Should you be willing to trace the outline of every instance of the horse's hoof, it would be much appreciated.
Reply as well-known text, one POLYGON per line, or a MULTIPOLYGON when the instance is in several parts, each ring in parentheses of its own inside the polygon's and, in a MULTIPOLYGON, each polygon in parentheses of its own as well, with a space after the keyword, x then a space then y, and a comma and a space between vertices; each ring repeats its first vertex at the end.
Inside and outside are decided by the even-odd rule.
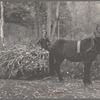
POLYGON ((64 79, 59 79, 60 82, 63 83, 65 82, 64 79))
POLYGON ((90 83, 84 83, 84 86, 92 86, 94 84, 90 83))

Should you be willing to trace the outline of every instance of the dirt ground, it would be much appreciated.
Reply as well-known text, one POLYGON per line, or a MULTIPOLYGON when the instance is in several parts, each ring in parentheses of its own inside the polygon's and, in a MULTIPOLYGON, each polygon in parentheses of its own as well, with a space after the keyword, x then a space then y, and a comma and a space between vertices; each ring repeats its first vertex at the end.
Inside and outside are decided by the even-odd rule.
POLYGON ((0 79, 0 98, 3 99, 3 98, 6 99, 23 99, 40 98, 54 98, 52 99, 57 98, 100 98, 100 82, 99 80, 95 81, 93 81, 93 85, 91 86, 85 87, 83 84, 82 80, 66 79, 65 78, 65 82, 61 83, 58 81, 56 77, 55 78, 46 80, 45 81, 43 80, 35 80, 31 81, 19 80, 8 80, 8 79, 6 80, 0 79))

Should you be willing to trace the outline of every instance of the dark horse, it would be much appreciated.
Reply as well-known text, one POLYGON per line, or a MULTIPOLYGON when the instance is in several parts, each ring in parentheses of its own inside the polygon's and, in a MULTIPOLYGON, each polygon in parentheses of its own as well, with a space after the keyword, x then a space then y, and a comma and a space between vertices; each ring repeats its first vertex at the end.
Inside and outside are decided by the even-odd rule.
POLYGON ((66 40, 62 39, 57 40, 49 49, 49 63, 50 75, 53 76, 55 72, 56 72, 60 82, 61 80, 62 82, 63 78, 60 72, 60 67, 61 63, 65 60, 63 59, 66 59, 73 62, 83 62, 85 66, 84 67, 84 76, 83 81, 85 85, 88 84, 92 84, 90 77, 90 71, 92 62, 96 59, 97 55, 100 54, 100 37, 97 37, 93 38, 88 38, 81 40, 80 48, 80 52, 78 54, 77 51, 77 41, 66 40))

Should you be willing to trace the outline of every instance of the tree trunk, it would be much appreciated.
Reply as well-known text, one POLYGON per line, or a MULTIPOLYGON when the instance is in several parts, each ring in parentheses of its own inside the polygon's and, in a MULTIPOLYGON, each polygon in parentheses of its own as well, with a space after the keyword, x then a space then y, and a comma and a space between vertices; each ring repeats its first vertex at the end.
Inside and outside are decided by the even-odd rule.
POLYGON ((92 29, 91 20, 92 22, 91 17, 91 3, 92 2, 88 1, 88 15, 87 13, 88 17, 87 15, 88 21, 88 30, 91 35, 92 30, 91 32, 92 29))
POLYGON ((58 20, 59 14, 59 8, 60 2, 57 2, 56 15, 56 20, 55 20, 52 32, 51 41, 53 41, 53 39, 55 32, 58 20))
POLYGON ((47 2, 47 10, 48 8, 47 13, 47 32, 50 39, 51 27, 51 2, 47 2))
POLYGON ((90 25, 91 23, 91 12, 90 1, 88 1, 88 21, 90 25))
POLYGON ((77 25, 77 10, 76 6, 75 1, 72 1, 73 5, 73 21, 75 28, 77 25))
POLYGON ((37 38, 41 37, 40 36, 40 34, 39 29, 40 31, 39 26, 39 5, 37 1, 35 2, 36 10, 36 26, 37 38))
POLYGON ((92 23, 91 16, 92 18, 91 11, 91 3, 92 2, 88 1, 87 6, 88 6, 87 11, 87 23, 88 21, 87 25, 87 29, 89 34, 91 34, 92 30, 92 26, 91 21, 92 23))
POLYGON ((57 28, 58 36, 58 40, 60 38, 59 27, 60 23, 58 19, 57 24, 57 28))
POLYGON ((1 4, 1 40, 4 47, 4 38, 3 27, 4 23, 3 14, 3 1, 0 2, 1 4))

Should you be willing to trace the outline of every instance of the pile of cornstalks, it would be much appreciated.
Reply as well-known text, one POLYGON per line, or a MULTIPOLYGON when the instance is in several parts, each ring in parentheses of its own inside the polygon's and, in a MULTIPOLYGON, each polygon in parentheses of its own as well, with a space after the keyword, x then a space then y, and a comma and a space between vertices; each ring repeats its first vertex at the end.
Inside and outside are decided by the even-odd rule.
POLYGON ((2 51, 0 51, 0 78, 16 79, 35 79, 39 78, 44 77, 47 75, 48 75, 48 60, 49 52, 40 48, 41 47, 37 47, 33 46, 30 50, 26 45, 16 45, 14 46, 7 50, 8 49, 6 49, 2 51))

